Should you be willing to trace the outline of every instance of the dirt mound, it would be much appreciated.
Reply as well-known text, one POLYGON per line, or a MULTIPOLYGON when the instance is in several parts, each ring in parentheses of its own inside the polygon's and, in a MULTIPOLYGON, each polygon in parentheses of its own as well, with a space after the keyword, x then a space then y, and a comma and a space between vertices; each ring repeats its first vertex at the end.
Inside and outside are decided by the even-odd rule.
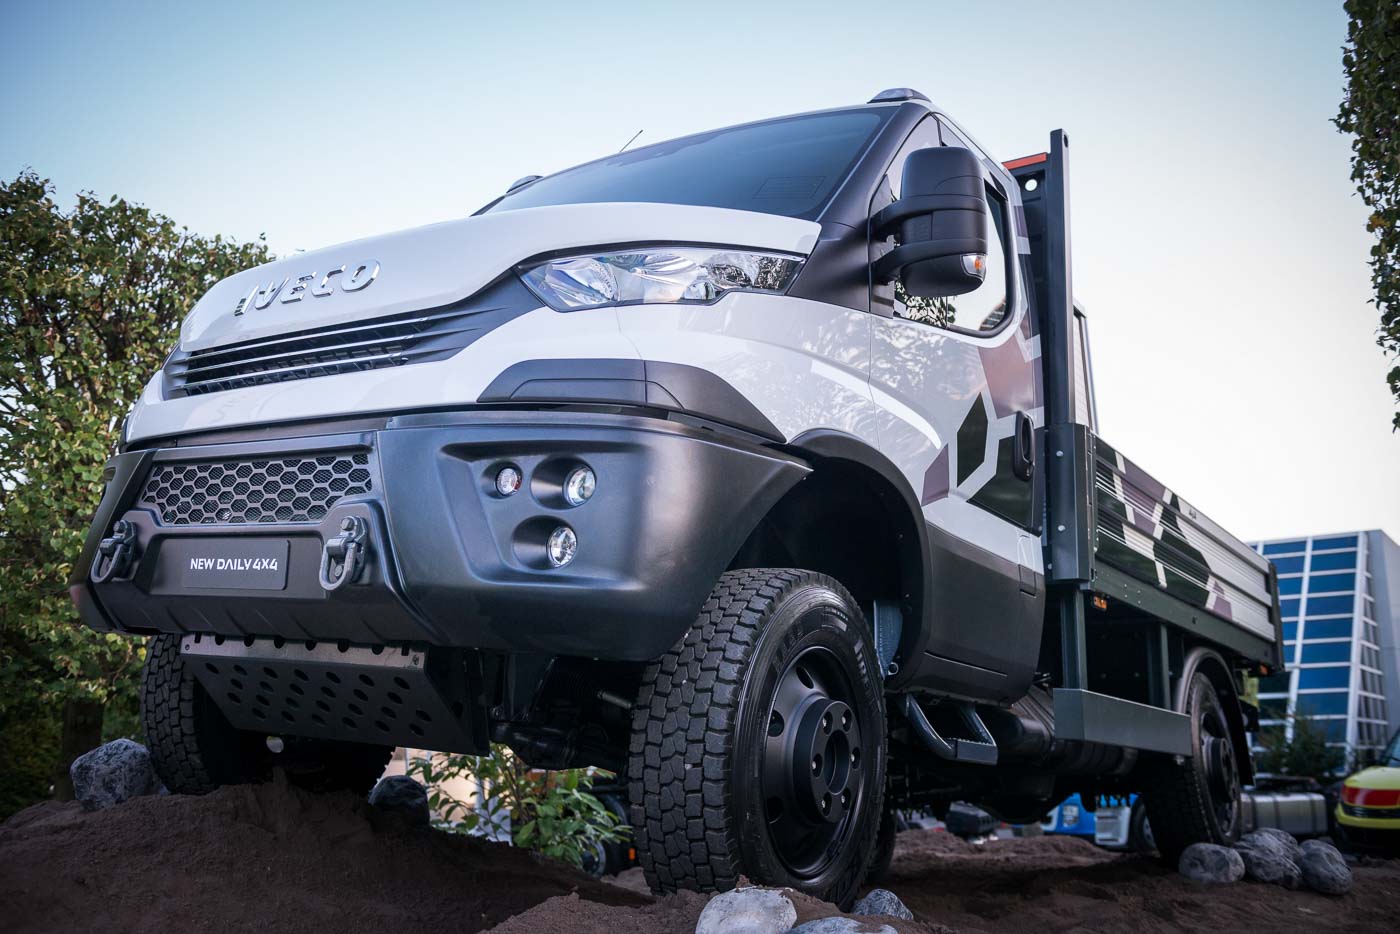
POLYGON ((577 892, 582 898, 607 906, 647 905, 651 898, 591 880, 564 866, 503 845, 404 825, 350 795, 315 796, 279 784, 227 788, 202 798, 179 796, 138 798, 113 809, 88 814, 78 804, 42 804, 16 815, 0 827, 0 913, 7 931, 139 930, 143 931, 242 930, 317 932, 471 932, 487 929, 550 898, 577 892))
MULTIPOLYGON (((20 813, 0 827, 0 925, 7 931, 290 931, 335 934, 498 930, 502 934, 691 932, 707 898, 688 893, 653 900, 635 870, 611 884, 591 880, 569 868, 509 847, 406 825, 349 795, 315 796, 279 784, 224 789, 206 797, 146 797, 94 814, 75 804, 44 804, 20 813)), ((942 832, 914 831, 900 835, 888 885, 919 918, 914 922, 881 919, 905 934, 1081 930, 1130 932, 1279 930, 1392 931, 1400 914, 1400 861, 1371 861, 1355 868, 1355 889, 1341 899, 1249 883, 1212 888, 1186 881, 1151 859, 1111 853, 1065 836, 1002 840, 974 845, 942 832)), ((794 894, 800 921, 835 914, 836 907, 794 894)))
POLYGON ((1369 861, 1372 865, 1354 867, 1354 891, 1340 898, 1249 882, 1215 888, 1186 880, 1153 858, 1113 853, 1076 838, 1056 836, 991 841, 980 845, 970 844, 946 833, 920 830, 900 834, 886 887, 897 893, 918 918, 935 920, 963 933, 1038 934, 1048 931, 1086 930, 1146 934, 1151 932, 1314 931, 1378 932, 1395 930, 1400 911, 1400 861, 1369 861))

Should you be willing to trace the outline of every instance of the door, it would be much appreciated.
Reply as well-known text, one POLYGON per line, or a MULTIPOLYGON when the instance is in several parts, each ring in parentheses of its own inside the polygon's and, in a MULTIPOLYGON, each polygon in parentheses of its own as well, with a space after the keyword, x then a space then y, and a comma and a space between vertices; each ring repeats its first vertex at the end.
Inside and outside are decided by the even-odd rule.
MULTIPOLYGON (((932 116, 917 126, 893 161, 871 205, 872 213, 898 197, 904 158, 913 150, 934 145, 962 145, 982 157, 987 185, 990 240, 986 279, 974 292, 948 299, 926 299, 905 295, 899 283, 872 283, 872 393, 880 411, 880 446, 918 491, 933 550, 931 601, 924 617, 928 633, 917 681, 939 691, 997 699, 1021 696, 1028 685, 1038 658, 1044 605, 1037 444, 1043 413, 1039 336, 1027 300, 1025 254, 1028 250, 1014 181, 951 124, 932 116)), ((893 240, 871 242, 872 260, 891 249, 893 240)))

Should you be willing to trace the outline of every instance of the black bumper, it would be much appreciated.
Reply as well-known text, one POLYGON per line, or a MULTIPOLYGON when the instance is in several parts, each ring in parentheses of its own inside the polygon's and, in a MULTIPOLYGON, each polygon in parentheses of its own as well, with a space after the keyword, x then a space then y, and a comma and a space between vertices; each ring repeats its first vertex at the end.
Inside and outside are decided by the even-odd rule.
POLYGON ((112 459, 108 486, 70 584, 85 623, 101 631, 203 633, 368 645, 417 644, 640 661, 656 658, 685 631, 716 580, 763 514, 810 470, 802 461, 747 440, 650 418, 603 414, 544 412, 473 412, 399 417, 380 429, 274 440, 242 441, 129 452, 112 459), (323 548, 350 516, 364 520, 369 555, 358 581, 327 591, 320 581, 323 548), (195 561, 247 553, 285 555, 285 576, 193 573, 195 561), (134 561, 109 579, 94 582, 93 561, 118 519, 134 531, 134 561), (585 463, 597 473, 597 492, 582 506, 568 507, 557 494, 563 469, 585 463), (561 523, 578 535, 577 557, 564 568, 548 567, 542 542, 561 523), (509 498, 495 493, 494 476, 507 463, 521 469, 526 483, 509 498), (350 492, 329 495, 327 481, 350 492))

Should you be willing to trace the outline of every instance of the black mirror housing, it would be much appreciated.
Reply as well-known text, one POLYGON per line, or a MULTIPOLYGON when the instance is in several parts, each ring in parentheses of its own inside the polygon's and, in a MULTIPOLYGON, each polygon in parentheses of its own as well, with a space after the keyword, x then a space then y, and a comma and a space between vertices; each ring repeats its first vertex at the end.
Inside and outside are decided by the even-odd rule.
POLYGON ((948 297, 971 292, 983 283, 989 238, 985 186, 980 161, 970 150, 960 147, 937 147, 917 150, 908 156, 902 173, 902 198, 877 213, 871 220, 875 236, 895 235, 899 245, 875 262, 873 271, 877 281, 887 281, 898 274, 907 294, 930 298, 948 297))

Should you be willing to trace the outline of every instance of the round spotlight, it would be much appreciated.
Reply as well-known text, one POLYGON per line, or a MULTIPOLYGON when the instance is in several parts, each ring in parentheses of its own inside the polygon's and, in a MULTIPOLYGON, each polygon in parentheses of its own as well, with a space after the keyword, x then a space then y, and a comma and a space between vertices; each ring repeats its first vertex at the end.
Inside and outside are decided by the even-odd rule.
POLYGON ((574 559, 577 549, 577 537, 573 530, 566 526, 559 526, 550 535, 546 544, 547 557, 551 565, 556 568, 565 566, 574 559))
POLYGON ((495 478, 495 486, 498 494, 504 497, 512 495, 519 490, 522 484, 522 476, 520 471, 513 466, 507 466, 500 469, 495 478))
POLYGON ((580 466, 571 471, 566 480, 564 487, 564 496, 569 506, 578 506, 589 500, 595 491, 596 483, 596 477, 594 471, 586 466, 580 466))

